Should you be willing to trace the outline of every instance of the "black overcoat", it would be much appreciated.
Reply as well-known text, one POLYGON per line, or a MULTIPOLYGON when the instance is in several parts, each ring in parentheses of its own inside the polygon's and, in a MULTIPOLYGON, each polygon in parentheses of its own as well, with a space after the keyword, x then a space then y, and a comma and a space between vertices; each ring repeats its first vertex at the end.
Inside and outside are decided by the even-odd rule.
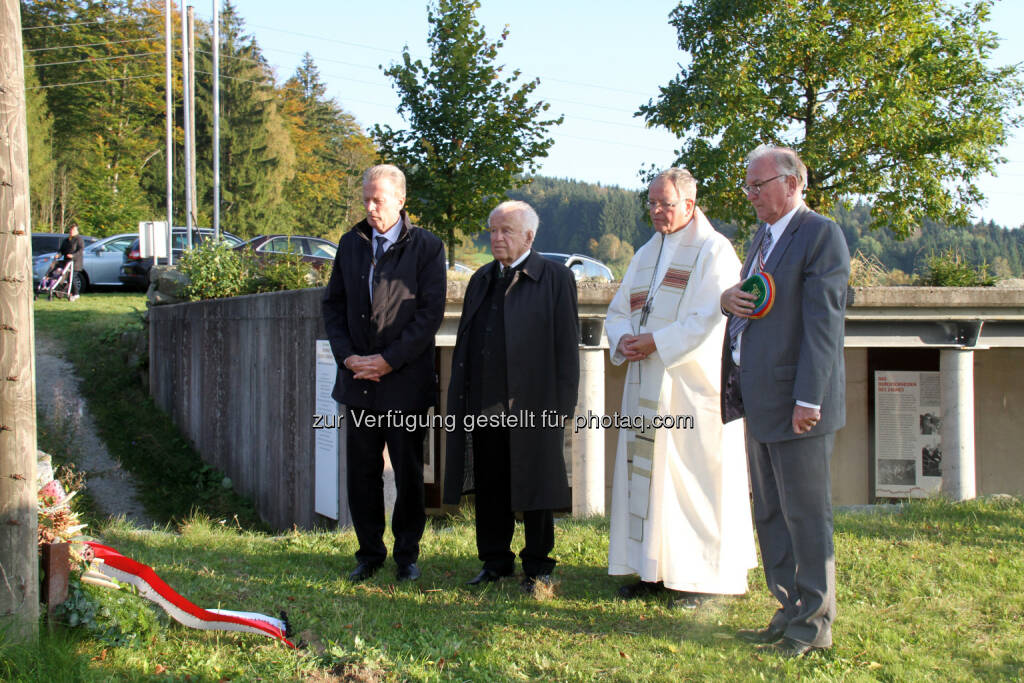
MULTIPOLYGON (((542 417, 547 414, 549 423, 558 424, 564 420, 565 428, 571 429, 577 398, 579 378, 579 334, 576 284, 571 270, 532 251, 505 292, 504 318, 509 416, 533 416, 534 425, 509 428, 511 464, 510 484, 512 508, 518 510, 567 509, 571 502, 563 453, 565 430, 559 426, 543 427, 542 417)), ((476 271, 467 286, 454 353, 448 396, 448 413, 455 416, 455 429, 447 434, 444 503, 457 504, 463 492, 466 470, 467 437, 472 431, 465 428, 468 355, 477 351, 469 347, 471 322, 487 292, 488 283, 499 266, 496 260, 476 271)), ((487 453, 474 453, 475 458, 487 458, 487 453)))

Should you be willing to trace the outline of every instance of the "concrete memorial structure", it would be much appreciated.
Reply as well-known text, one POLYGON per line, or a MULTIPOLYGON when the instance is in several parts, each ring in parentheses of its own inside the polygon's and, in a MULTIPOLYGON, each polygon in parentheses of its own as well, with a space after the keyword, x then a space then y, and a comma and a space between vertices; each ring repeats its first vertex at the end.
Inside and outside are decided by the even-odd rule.
MULTIPOLYGON (((348 524, 343 465, 338 469, 339 487, 338 521, 317 515, 314 509, 315 473, 314 442, 316 339, 326 339, 319 312, 320 290, 301 290, 153 307, 150 311, 150 391, 158 405, 167 411, 208 462, 230 476, 238 491, 253 498, 261 516, 277 529, 348 524)), ((837 434, 832 465, 833 504, 846 505, 874 503, 876 490, 874 396, 876 371, 939 372, 941 398, 942 489, 955 498, 1001 493, 1024 495, 1024 469, 1019 462, 1019 444, 1024 438, 1024 331, 1024 288, 856 288, 846 314, 845 339, 847 426, 837 434)), ((584 282, 578 285, 579 319, 581 329, 579 398, 573 428, 566 429, 571 448, 566 449, 574 515, 604 514, 609 507, 617 429, 591 429, 592 420, 619 415, 625 371, 607 362, 607 343, 602 333, 603 317, 617 285, 584 282)), ((436 337, 441 384, 447 384, 465 282, 449 282, 444 322, 436 337)), ((431 435, 440 453, 433 479, 444 481, 443 431, 431 435)), ((427 485, 427 508, 440 509, 440 487, 427 485)), ((439 414, 446 414, 445 398, 442 393, 439 414)))

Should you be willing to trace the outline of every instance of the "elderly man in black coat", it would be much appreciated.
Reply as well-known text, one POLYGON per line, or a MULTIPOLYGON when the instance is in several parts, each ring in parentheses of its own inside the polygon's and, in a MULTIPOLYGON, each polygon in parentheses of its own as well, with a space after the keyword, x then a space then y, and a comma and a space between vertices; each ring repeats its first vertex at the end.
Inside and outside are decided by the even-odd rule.
POLYGON ((523 514, 526 544, 520 555, 524 571, 523 589, 531 594, 537 582, 548 583, 556 561, 549 556, 554 546, 553 510, 569 508, 571 502, 563 454, 565 421, 571 417, 576 406, 579 376, 576 280, 566 266, 548 260, 530 249, 539 223, 536 212, 525 202, 507 200, 494 209, 488 219, 494 261, 475 272, 467 287, 455 348, 447 411, 456 416, 456 428, 447 435, 445 503, 457 504, 464 490, 468 472, 473 473, 478 555, 484 566, 470 585, 492 582, 514 573, 515 554, 510 550, 517 510, 523 514))
POLYGON ((444 248, 439 238, 411 224, 403 208, 406 195, 405 175, 393 165, 372 166, 363 176, 363 198, 367 216, 341 237, 332 273, 322 303, 325 329, 339 367, 332 398, 348 408, 346 454, 348 503, 359 544, 356 567, 348 576, 354 582, 371 577, 383 564, 388 552, 384 544, 383 450, 386 445, 394 472, 397 496, 391 522, 395 540, 393 552, 399 581, 416 580, 421 575, 416 563, 425 522, 423 455, 426 413, 436 403, 435 336, 443 318, 446 288, 444 248))

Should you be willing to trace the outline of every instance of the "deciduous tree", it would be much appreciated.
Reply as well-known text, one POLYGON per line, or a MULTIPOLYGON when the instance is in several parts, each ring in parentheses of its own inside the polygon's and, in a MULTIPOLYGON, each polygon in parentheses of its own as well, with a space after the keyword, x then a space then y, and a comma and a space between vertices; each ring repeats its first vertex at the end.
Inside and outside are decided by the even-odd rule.
POLYGON ((975 180, 1004 161, 997 152, 1022 117, 1013 112, 1023 93, 1019 66, 992 68, 988 64, 997 35, 986 27, 992 0, 953 3, 942 0, 691 0, 676 7, 669 22, 677 29, 679 46, 689 56, 680 74, 640 111, 650 125, 664 126, 683 140, 677 163, 688 167, 701 182, 701 200, 716 218, 749 222, 751 211, 738 189, 744 177, 745 155, 760 142, 796 147, 810 169, 806 198, 810 207, 826 211, 843 198, 860 195, 872 204, 872 226, 889 225, 897 236, 907 236, 925 217, 962 224, 967 221, 970 206, 984 199, 975 180))
POLYGON ((548 128, 561 123, 562 118, 543 119, 548 103, 528 101, 540 80, 519 83, 520 71, 507 72, 494 62, 508 32, 506 28, 497 42, 489 42, 474 14, 481 4, 473 0, 440 0, 428 8, 430 63, 413 60, 407 48, 403 50, 402 62, 386 69, 400 97, 399 111, 409 128, 397 131, 388 126, 375 126, 373 132, 382 159, 404 169, 409 185, 408 207, 424 225, 447 241, 450 259, 458 233, 473 234, 481 229, 489 211, 504 198, 505 191, 523 183, 522 173, 536 171, 536 159, 544 157, 554 141, 547 136, 548 128))

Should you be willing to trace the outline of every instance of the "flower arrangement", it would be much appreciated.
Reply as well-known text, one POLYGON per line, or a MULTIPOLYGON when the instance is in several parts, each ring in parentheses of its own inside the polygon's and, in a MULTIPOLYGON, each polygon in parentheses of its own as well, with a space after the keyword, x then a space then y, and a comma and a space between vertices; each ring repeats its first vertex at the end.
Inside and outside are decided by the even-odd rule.
MULTIPOLYGON (((68 542, 74 544, 84 540, 80 532, 87 526, 79 520, 78 513, 72 509, 70 502, 83 486, 82 478, 71 473, 65 478, 72 491, 68 492, 63 481, 56 478, 49 455, 40 452, 37 459, 38 511, 38 542, 40 546, 50 543, 68 542)), ((78 553, 72 544, 72 555, 79 560, 78 553)))

